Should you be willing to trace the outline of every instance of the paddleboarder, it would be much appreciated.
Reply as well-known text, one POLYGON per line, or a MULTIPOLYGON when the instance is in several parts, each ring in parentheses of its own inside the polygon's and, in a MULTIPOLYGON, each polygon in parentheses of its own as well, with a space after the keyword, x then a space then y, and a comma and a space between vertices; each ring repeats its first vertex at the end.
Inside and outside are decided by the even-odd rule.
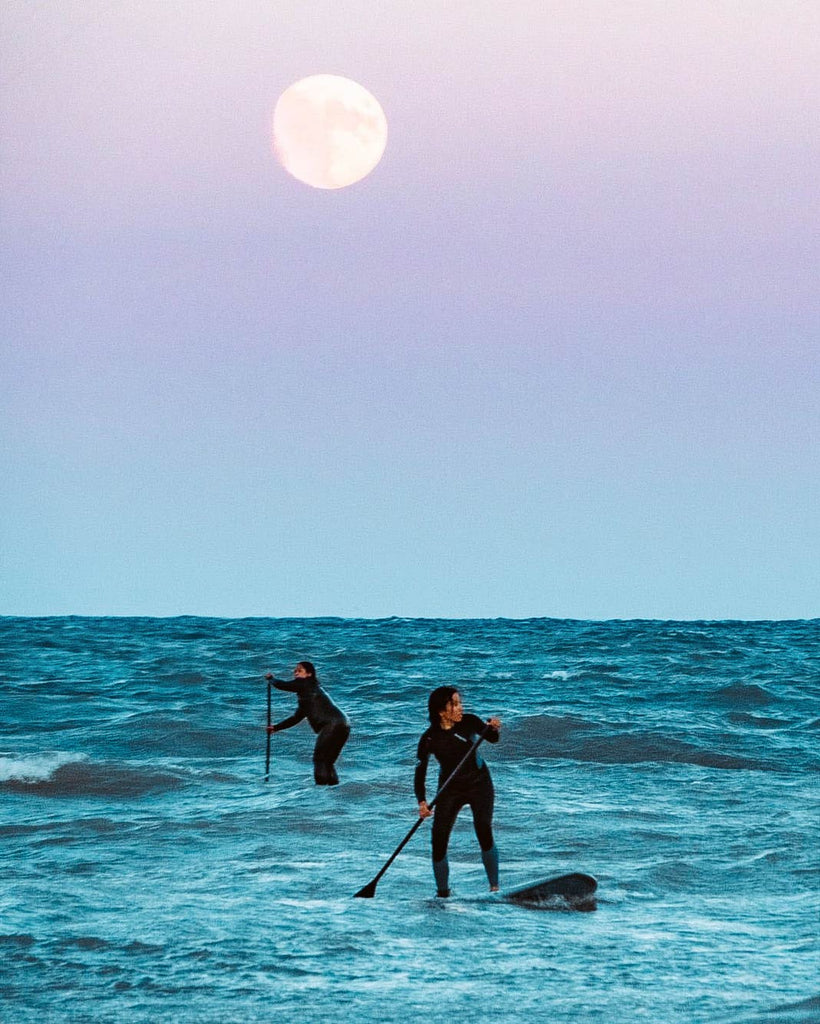
POLYGON ((265 678, 280 690, 295 693, 298 699, 297 709, 294 714, 273 725, 268 726, 268 733, 274 733, 292 727, 306 718, 317 737, 313 754, 314 778, 317 785, 336 785, 339 781, 335 767, 335 763, 350 734, 350 722, 319 683, 314 666, 310 661, 301 661, 295 667, 292 681, 278 680, 269 671, 265 678))
POLYGON ((414 788, 421 819, 434 814, 432 833, 432 863, 438 897, 450 896, 447 852, 450 835, 458 813, 467 804, 471 808, 474 826, 491 891, 499 891, 499 858, 492 831, 494 789, 488 768, 477 750, 472 753, 456 776, 438 797, 434 812, 428 805, 426 799, 426 777, 429 758, 431 753, 440 764, 439 789, 481 733, 491 744, 499 741, 501 721, 495 716, 485 722, 475 715, 464 712, 460 693, 456 687, 442 686, 433 690, 428 699, 430 726, 419 739, 414 779, 414 788))

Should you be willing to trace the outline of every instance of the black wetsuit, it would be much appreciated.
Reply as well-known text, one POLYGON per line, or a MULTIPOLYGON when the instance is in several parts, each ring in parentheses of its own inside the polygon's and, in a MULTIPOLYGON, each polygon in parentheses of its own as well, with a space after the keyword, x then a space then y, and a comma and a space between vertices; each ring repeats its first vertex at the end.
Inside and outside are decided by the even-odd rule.
POLYGON ((274 725, 273 732, 289 728, 306 718, 314 732, 318 734, 313 755, 315 782, 320 785, 335 785, 339 782, 334 764, 350 734, 350 726, 348 718, 335 704, 315 678, 298 678, 288 681, 272 679, 273 684, 277 689, 295 693, 298 699, 297 709, 294 714, 274 725))
MULTIPOLYGON (((488 768, 476 749, 470 756, 459 772, 436 801, 432 832, 432 852, 434 865, 445 860, 450 835, 458 813, 467 803, 471 807, 475 830, 483 855, 494 849, 492 822, 494 799, 494 789, 488 768)), ((438 786, 445 782, 481 732, 486 729, 485 738, 489 743, 497 743, 500 732, 474 715, 465 713, 460 721, 447 730, 431 725, 421 737, 418 746, 414 783, 415 796, 419 802, 426 800, 426 775, 430 753, 438 760, 440 767, 438 786)))

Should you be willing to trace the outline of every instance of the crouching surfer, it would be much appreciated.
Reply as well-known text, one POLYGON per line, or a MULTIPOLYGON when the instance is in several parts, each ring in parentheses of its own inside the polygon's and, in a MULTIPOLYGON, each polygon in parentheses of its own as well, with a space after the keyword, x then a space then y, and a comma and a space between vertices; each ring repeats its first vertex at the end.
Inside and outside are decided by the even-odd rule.
POLYGON ((296 711, 289 717, 267 728, 271 734, 292 727, 306 718, 317 737, 313 753, 314 777, 317 785, 336 785, 339 781, 335 767, 335 763, 350 734, 350 724, 348 718, 333 701, 319 683, 314 666, 310 661, 300 661, 295 668, 291 682, 277 679, 269 672, 265 678, 280 690, 295 693, 298 701, 296 711))
POLYGON ((450 896, 447 852, 450 835, 458 813, 467 804, 471 808, 474 826, 491 891, 499 891, 499 860, 492 829, 494 790, 490 773, 477 749, 472 752, 458 773, 437 797, 434 809, 430 809, 426 800, 426 775, 430 753, 440 764, 438 785, 440 789, 481 733, 492 744, 499 740, 501 721, 494 717, 485 722, 475 715, 464 713, 460 693, 455 687, 443 686, 432 691, 428 700, 430 726, 419 739, 414 780, 414 788, 419 807, 419 815, 424 818, 434 814, 432 833, 432 862, 438 897, 450 896))

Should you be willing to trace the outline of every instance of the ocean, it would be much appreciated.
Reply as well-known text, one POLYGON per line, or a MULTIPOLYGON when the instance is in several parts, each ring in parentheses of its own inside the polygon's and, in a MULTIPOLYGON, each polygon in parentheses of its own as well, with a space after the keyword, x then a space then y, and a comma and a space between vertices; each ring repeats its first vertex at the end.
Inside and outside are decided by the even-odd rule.
MULTIPOLYGON (((0 1017, 6 1024, 238 1022, 661 1022, 665 1024, 794 1024, 820 1020, 820 620, 773 622, 706 621, 424 620, 0 617, 0 1017), (497 790, 494 824, 503 889, 576 870, 598 878, 598 909, 590 913, 514 906, 489 893, 468 811, 461 812, 450 842, 452 899, 435 898, 426 822, 381 878, 374 899, 352 898, 377 873, 417 818, 411 778, 429 690, 444 683, 460 687, 466 711, 503 720, 500 743, 482 748, 497 790), (266 670, 287 678, 302 659, 314 661, 321 681, 352 721, 352 735, 338 762, 339 786, 316 787, 312 779, 313 735, 306 722, 272 737, 270 779, 265 783, 266 670)), ((294 711, 293 695, 273 691, 275 720, 294 711)))

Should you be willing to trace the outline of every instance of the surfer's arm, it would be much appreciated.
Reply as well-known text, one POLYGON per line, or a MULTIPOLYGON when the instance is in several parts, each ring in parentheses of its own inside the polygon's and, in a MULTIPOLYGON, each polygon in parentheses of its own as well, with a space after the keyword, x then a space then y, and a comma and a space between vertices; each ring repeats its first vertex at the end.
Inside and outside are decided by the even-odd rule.
POLYGON ((420 813, 423 817, 428 816, 421 811, 422 806, 427 810, 426 797, 426 776, 430 752, 429 743, 429 734, 425 733, 421 738, 418 745, 417 754, 417 761, 414 774, 414 790, 416 798, 419 804, 420 813))
POLYGON ((296 712, 292 715, 278 723, 274 724, 270 729, 271 732, 278 732, 289 728, 297 724, 306 717, 306 711, 300 708, 298 708, 296 712))
POLYGON ((498 718, 490 718, 486 722, 474 715, 470 714, 463 717, 462 723, 470 734, 477 736, 483 733, 483 738, 491 743, 497 743, 499 739, 501 722, 498 718))
POLYGON ((300 693, 302 686, 302 680, 290 680, 290 681, 278 679, 269 674, 265 678, 273 684, 275 688, 287 692, 300 693))

